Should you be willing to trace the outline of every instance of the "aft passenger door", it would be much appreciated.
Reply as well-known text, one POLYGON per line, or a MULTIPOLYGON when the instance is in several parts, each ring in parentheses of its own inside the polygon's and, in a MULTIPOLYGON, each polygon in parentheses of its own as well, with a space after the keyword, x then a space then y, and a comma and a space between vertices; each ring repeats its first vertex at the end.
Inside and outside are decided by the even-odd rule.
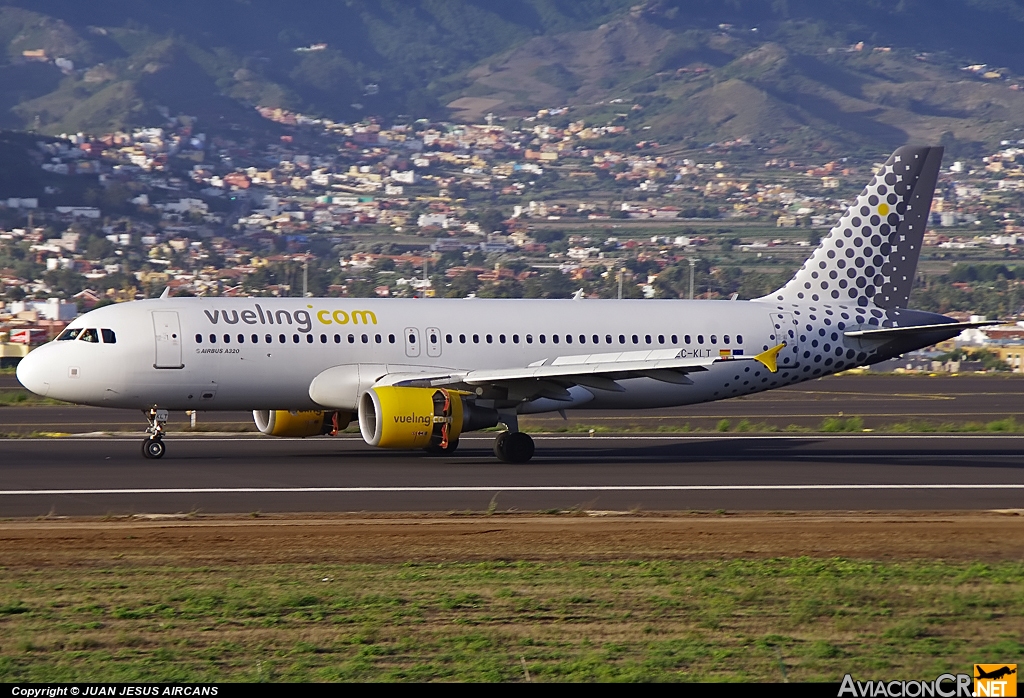
POLYGON ((155 337, 155 359, 154 368, 163 369, 183 369, 181 335, 178 313, 174 311, 153 311, 152 315, 155 337))
POLYGON ((780 367, 791 368, 797 366, 799 353, 799 344, 798 340, 799 328, 796 320, 793 314, 788 312, 775 312, 771 314, 772 328, 772 338, 775 344, 785 342, 787 346, 779 353, 776 364, 780 367))
POLYGON ((404 332, 406 353, 407 357, 414 358, 420 356, 420 341, 419 330, 416 328, 406 328, 404 332))
POLYGON ((441 334, 438 328, 427 327, 426 332, 426 348, 427 356, 432 357, 437 357, 441 356, 442 351, 441 334))

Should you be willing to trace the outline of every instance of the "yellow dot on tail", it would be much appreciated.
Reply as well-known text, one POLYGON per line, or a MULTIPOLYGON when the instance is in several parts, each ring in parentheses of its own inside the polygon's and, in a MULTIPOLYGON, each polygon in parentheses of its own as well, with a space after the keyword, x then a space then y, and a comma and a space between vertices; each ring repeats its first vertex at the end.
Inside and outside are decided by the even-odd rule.
POLYGON ((888 214, 889 210, 889 206, 885 203, 881 203, 878 207, 878 211, 880 215, 884 216, 888 214))

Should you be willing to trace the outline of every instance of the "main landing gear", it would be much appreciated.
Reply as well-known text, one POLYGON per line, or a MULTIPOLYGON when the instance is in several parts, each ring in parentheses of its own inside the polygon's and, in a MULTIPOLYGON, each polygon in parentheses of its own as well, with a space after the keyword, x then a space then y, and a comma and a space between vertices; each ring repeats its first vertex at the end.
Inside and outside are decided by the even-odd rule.
POLYGON ((164 456, 166 449, 163 439, 166 423, 168 420, 168 411, 152 408, 145 413, 149 422, 146 432, 148 435, 142 444, 142 453, 145 458, 150 459, 158 459, 164 456))
POLYGON ((513 411, 500 411, 499 424, 503 424, 507 430, 499 433, 495 441, 493 451, 499 461, 507 463, 526 463, 534 456, 535 446, 532 437, 518 430, 518 415, 513 411))
POLYGON ((534 456, 535 448, 533 440, 527 433, 506 431, 498 434, 494 444, 494 453, 498 460, 508 463, 526 463, 534 456))

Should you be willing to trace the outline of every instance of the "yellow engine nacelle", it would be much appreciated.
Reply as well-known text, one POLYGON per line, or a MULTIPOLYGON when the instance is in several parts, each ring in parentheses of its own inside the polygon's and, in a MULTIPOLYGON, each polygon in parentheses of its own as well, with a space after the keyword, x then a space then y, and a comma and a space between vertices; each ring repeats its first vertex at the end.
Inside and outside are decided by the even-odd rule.
POLYGON ((451 443, 457 440, 464 427, 464 402, 462 396, 455 391, 433 388, 383 386, 369 389, 359 400, 358 417, 361 434, 367 444, 384 448, 407 449, 425 448, 433 446, 447 449, 451 443))
POLYGON ((349 425, 352 414, 345 412, 301 411, 273 410, 253 410, 254 422, 261 433, 281 437, 305 437, 336 433, 349 425))

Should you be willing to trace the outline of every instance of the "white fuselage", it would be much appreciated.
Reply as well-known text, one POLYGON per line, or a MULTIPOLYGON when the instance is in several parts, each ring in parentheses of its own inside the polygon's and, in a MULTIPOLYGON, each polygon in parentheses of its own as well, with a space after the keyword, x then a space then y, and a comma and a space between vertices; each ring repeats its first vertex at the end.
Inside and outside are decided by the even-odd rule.
POLYGON ((571 403, 543 399, 521 405, 519 412, 539 412, 567 407, 606 408, 643 408, 693 404, 762 391, 851 367, 865 358, 860 346, 836 333, 836 324, 855 325, 853 315, 867 311, 836 306, 809 309, 758 301, 568 300, 277 298, 170 298, 107 306, 83 315, 68 327, 112 330, 116 342, 54 341, 33 351, 19 366, 18 377, 32 392, 76 403, 125 408, 185 410, 317 409, 309 394, 310 381, 329 367, 358 364, 385 365, 388 373, 521 367, 545 359, 591 353, 676 348, 693 357, 717 356, 724 350, 750 357, 784 340, 788 346, 779 359, 779 373, 772 374, 756 362, 723 362, 692 376, 692 385, 679 385, 649 378, 623 379, 624 393, 573 387, 571 403), (805 319, 815 339, 798 339, 805 319), (801 344, 815 343, 815 350, 802 359, 801 344), (791 325, 799 330, 784 336, 791 325))

